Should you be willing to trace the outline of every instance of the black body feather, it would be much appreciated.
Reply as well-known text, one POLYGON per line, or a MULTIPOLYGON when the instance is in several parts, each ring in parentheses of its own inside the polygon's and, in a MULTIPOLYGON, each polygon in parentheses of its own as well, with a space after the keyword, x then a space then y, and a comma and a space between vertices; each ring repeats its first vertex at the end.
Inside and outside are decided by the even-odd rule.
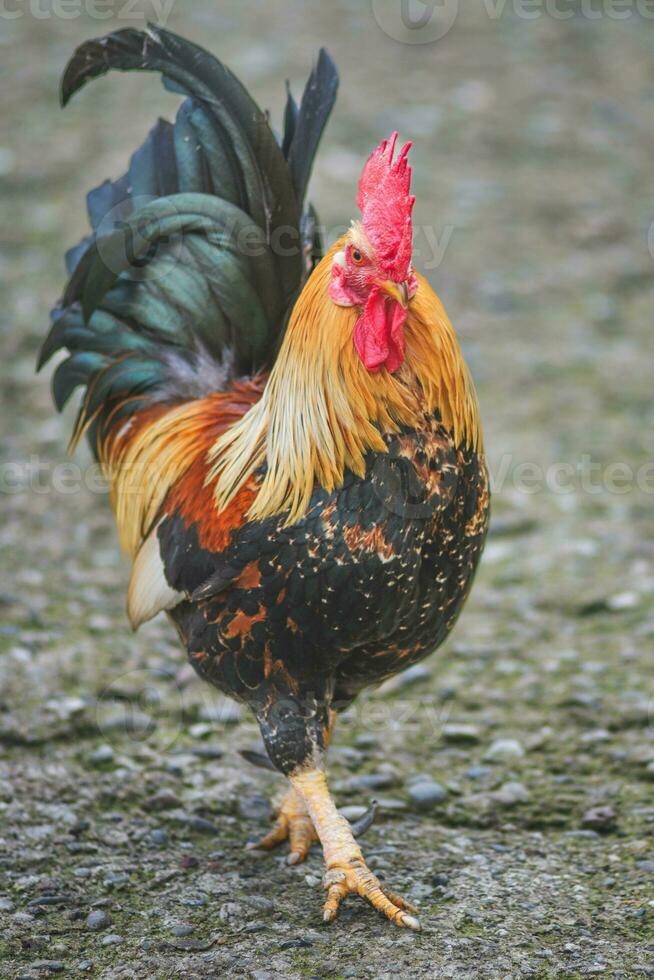
POLYGON ((387 437, 388 454, 369 453, 365 477, 347 473, 343 486, 330 493, 319 487, 314 491, 307 516, 287 527, 283 516, 248 522, 234 531, 228 548, 218 553, 206 550, 199 543, 198 528, 171 512, 158 527, 159 544, 168 584, 190 596, 170 612, 197 673, 225 692, 247 703, 257 716, 267 750, 275 766, 286 774, 307 761, 316 747, 324 748, 330 708, 345 709, 363 688, 377 684, 432 653, 450 632, 469 592, 485 540, 489 505, 488 479, 484 460, 474 451, 459 447, 437 417, 427 418, 421 429, 387 437))

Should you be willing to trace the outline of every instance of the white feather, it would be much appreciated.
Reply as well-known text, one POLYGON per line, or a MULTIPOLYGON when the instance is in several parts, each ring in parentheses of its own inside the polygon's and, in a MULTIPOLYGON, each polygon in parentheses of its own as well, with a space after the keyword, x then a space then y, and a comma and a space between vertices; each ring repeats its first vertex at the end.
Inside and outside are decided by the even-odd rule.
POLYGON ((185 594, 172 588, 165 578, 164 567, 160 552, 156 526, 140 547, 134 562, 128 589, 127 611, 132 627, 136 630, 141 625, 151 619, 161 611, 171 609, 185 598, 185 594))

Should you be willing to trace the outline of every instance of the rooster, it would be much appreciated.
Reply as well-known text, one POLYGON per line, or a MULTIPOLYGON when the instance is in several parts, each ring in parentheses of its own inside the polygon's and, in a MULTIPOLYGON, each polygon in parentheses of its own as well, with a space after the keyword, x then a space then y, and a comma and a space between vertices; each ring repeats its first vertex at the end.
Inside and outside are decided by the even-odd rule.
POLYGON ((86 434, 107 476, 121 544, 133 561, 126 608, 134 629, 165 609, 198 675, 249 707, 258 721, 270 764, 289 781, 272 830, 256 845, 266 849, 288 840, 290 864, 304 860, 314 840, 322 846, 326 868, 324 920, 330 922, 347 894, 359 894, 398 926, 419 929, 416 910, 371 873, 349 823, 339 814, 328 788, 324 763, 336 716, 365 688, 378 684, 428 655, 447 637, 469 592, 487 530, 489 495, 476 393, 452 327, 430 284, 413 268, 409 144, 398 150, 396 134, 380 143, 364 165, 358 188, 359 217, 325 255, 315 209, 304 204, 313 158, 336 96, 339 76, 323 49, 298 105, 288 90, 282 137, 276 138, 268 119, 229 70, 201 47, 151 25, 144 31, 125 29, 85 43, 73 54, 62 79, 62 104, 88 81, 112 69, 159 71, 167 88, 185 97, 173 124, 161 119, 131 158, 127 174, 90 192, 87 205, 94 234, 66 253, 69 280, 41 353, 41 365, 62 348, 68 352, 53 375, 53 396, 59 411, 77 386, 85 387, 72 444, 86 434))

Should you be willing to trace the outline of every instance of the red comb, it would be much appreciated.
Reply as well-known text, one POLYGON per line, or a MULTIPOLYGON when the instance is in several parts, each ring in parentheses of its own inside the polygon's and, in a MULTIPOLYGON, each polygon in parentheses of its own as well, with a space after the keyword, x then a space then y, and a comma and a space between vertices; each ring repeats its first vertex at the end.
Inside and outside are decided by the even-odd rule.
POLYGON ((362 223, 366 235, 376 250, 379 264, 390 278, 400 282, 407 278, 411 259, 413 231, 411 214, 415 198, 410 192, 411 170, 407 158, 412 144, 408 141, 399 152, 397 158, 393 160, 398 133, 394 132, 390 138, 383 141, 366 162, 359 183, 357 202, 362 214, 362 223))

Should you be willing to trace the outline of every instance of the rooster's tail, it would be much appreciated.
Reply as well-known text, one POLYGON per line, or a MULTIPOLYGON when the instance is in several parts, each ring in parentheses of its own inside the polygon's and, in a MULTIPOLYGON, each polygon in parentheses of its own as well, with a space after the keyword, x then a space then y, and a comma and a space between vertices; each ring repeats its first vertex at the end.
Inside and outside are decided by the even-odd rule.
POLYGON ((68 285, 53 314, 54 322, 40 354, 39 367, 62 347, 69 353, 53 374, 53 396, 60 411, 76 387, 86 387, 75 434, 88 430, 96 451, 116 422, 154 403, 174 403, 223 389, 233 376, 250 374, 272 362, 292 303, 323 247, 314 210, 303 203, 316 148, 336 97, 339 76, 328 54, 322 49, 298 107, 289 91, 281 142, 276 139, 267 118, 234 75, 220 61, 195 44, 152 25, 144 32, 127 28, 81 45, 70 60, 62 80, 62 104, 88 81, 112 69, 161 71, 165 87, 186 97, 173 124, 160 119, 130 161, 128 172, 115 182, 107 181, 88 194, 88 211, 93 234, 67 253, 68 285))

